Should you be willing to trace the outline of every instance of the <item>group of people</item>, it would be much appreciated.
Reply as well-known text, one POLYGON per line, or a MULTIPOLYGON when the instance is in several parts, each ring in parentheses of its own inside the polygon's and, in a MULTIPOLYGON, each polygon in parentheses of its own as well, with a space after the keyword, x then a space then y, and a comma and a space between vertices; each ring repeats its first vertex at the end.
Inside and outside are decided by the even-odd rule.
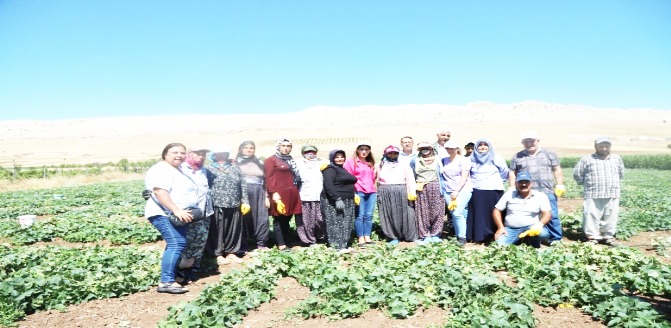
MULTIPOLYGON (((151 196, 146 199, 145 216, 160 231, 166 243, 158 292, 184 294, 191 272, 198 269, 204 253, 215 256, 220 264, 240 262, 240 256, 250 249, 265 250, 269 245, 269 215, 272 219, 275 245, 284 252, 290 249, 290 220, 294 218, 298 237, 303 245, 310 246, 325 243, 343 253, 354 251, 349 242, 354 229, 358 248, 372 244, 373 213, 377 207, 382 231, 391 245, 406 241, 422 244, 441 241, 446 215, 452 218, 456 240, 462 247, 468 241, 479 243, 515 244, 525 241, 537 248, 543 239, 551 243, 561 240, 562 234, 556 200, 566 192, 557 154, 539 146, 539 136, 533 132, 524 133, 521 142, 525 149, 514 155, 509 165, 495 150, 490 140, 482 138, 463 147, 452 141, 449 129, 438 130, 436 143, 418 142, 416 149, 410 136, 401 138, 401 148, 391 144, 383 149, 381 160, 376 162, 369 142, 359 142, 349 159, 342 149, 331 150, 327 159, 319 158, 316 145, 303 145, 297 158, 292 157, 293 142, 285 138, 277 140, 275 154, 262 161, 255 156, 256 147, 253 141, 243 141, 233 159, 226 147, 190 148, 178 143, 167 144, 162 153, 162 159, 147 172, 145 186, 151 196), (206 219, 196 219, 190 208, 198 208, 206 219), (170 217, 190 224, 178 226, 171 223, 170 217), (504 194, 505 183, 510 186, 504 194)), ((576 182, 585 185, 584 230, 589 241, 614 245, 619 197, 619 184, 624 168, 620 157, 610 154, 610 139, 600 138, 595 141, 596 153, 581 159, 574 171, 576 182)))

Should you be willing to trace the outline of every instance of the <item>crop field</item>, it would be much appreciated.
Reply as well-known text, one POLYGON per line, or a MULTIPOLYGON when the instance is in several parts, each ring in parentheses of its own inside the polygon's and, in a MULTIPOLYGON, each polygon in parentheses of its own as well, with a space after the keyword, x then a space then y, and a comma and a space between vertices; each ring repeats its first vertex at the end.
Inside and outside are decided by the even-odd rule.
MULTIPOLYGON (((563 244, 537 250, 525 246, 504 248, 496 246, 458 248, 447 231, 447 242, 418 246, 408 244, 394 247, 379 243, 364 251, 342 255, 324 247, 298 248, 288 253, 275 250, 245 259, 245 263, 232 270, 219 268, 221 274, 187 298, 176 298, 162 309, 168 314, 151 324, 119 320, 115 326, 208 327, 256 326, 244 321, 256 313, 265 314, 265 307, 274 303, 288 290, 277 286, 285 279, 292 279, 308 291, 296 303, 281 309, 281 316, 264 327, 312 326, 310 322, 322 319, 334 326, 377 310, 389 320, 378 326, 405 326, 470 327, 533 327, 547 325, 538 315, 538 308, 570 309, 570 314, 588 317, 588 327, 671 327, 671 267, 669 263, 669 233, 650 242, 655 251, 646 253, 635 247, 608 248, 581 243, 581 215, 579 207, 560 213, 566 233, 563 244), (438 309, 440 315, 430 322, 420 320, 426 309, 438 309)), ((141 180, 87 185, 75 187, 0 193, 0 315, 0 326, 24 326, 22 319, 47 311, 68 311, 93 300, 122 300, 134 294, 151 293, 158 281, 160 269, 160 234, 142 218, 144 201, 140 195, 143 185, 141 180), (16 217, 33 213, 39 217, 34 225, 21 229, 16 217)), ((618 238, 625 240, 651 232, 671 230, 671 170, 628 169, 624 178, 618 238)), ((567 198, 580 199, 582 190, 572 181, 570 169, 565 169, 565 179, 568 190, 567 198)), ((172 295, 159 295, 168 300, 172 295)), ((567 318, 557 317, 555 323, 567 318)), ((147 313, 156 309, 141 309, 147 313)))

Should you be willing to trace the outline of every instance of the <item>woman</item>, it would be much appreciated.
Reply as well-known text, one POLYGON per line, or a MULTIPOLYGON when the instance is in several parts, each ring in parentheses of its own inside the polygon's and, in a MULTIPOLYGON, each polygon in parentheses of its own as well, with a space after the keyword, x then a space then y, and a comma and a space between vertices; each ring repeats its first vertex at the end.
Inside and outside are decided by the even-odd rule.
POLYGON ((296 229, 301 242, 309 246, 315 246, 318 240, 323 240, 326 234, 324 221, 321 210, 320 201, 320 197, 323 187, 323 175, 320 169, 322 165, 327 165, 328 163, 317 157, 318 148, 312 145, 306 145, 301 148, 302 158, 296 161, 301 180, 300 196, 302 207, 302 215, 296 217, 296 229))
POLYGON ((381 227, 383 232, 388 239, 390 244, 394 245, 399 243, 399 239, 406 241, 415 241, 418 237, 414 209, 411 202, 416 199, 416 184, 414 176, 410 167, 406 162, 400 163, 399 158, 400 151, 397 147, 390 145, 384 150, 384 154, 379 166, 378 196, 377 201, 381 227))
POLYGON ((447 152, 448 157, 442 159, 440 171, 440 179, 441 191, 453 220, 453 224, 458 244, 463 247, 466 243, 466 224, 468 213, 468 204, 471 198, 472 192, 472 187, 469 178, 471 167, 471 163, 470 159, 459 154, 459 146, 453 141, 447 141, 444 146, 447 152))
POLYGON ((339 253, 348 253, 352 251, 348 246, 355 215, 355 208, 354 199, 356 194, 355 189, 357 178, 343 168, 346 157, 345 152, 341 150, 332 150, 329 155, 330 164, 323 170, 323 189, 320 198, 321 206, 326 222, 327 240, 330 247, 337 249, 339 253))
POLYGON ((207 167, 208 172, 213 177, 211 190, 214 204, 214 218, 211 222, 208 243, 208 249, 216 257, 219 264, 239 263, 243 261, 237 255, 241 248, 243 235, 242 216, 248 213, 250 208, 245 178, 239 168, 229 161, 230 151, 225 147, 218 149, 213 149, 210 155, 211 162, 207 167))
POLYGON ((243 226, 245 238, 254 239, 256 249, 261 250, 267 250, 267 244, 269 232, 268 208, 270 207, 270 202, 265 188, 264 169, 263 162, 255 156, 255 145, 253 141, 243 141, 239 147, 236 162, 245 178, 251 210, 243 216, 243 226))
POLYGON ((180 143, 170 143, 162 151, 162 160, 151 167, 145 177, 145 188, 153 193, 147 201, 144 213, 149 222, 160 232, 166 243, 166 247, 162 257, 160 281, 157 290, 160 293, 180 294, 188 292, 188 289, 175 282, 175 272, 183 250, 186 244, 186 236, 188 225, 177 227, 173 226, 168 218, 171 213, 184 222, 190 222, 193 218, 190 212, 183 208, 197 207, 199 197, 197 185, 179 169, 186 156, 186 147, 180 143))
POLYGON ((470 178, 473 188, 472 197, 468 208, 467 227, 466 238, 477 243, 488 242, 493 239, 496 228, 492 218, 492 213, 496 204, 503 194, 504 187, 503 182, 507 180, 509 169, 504 159, 499 155, 494 152, 494 148, 489 140, 482 138, 475 142, 476 149, 470 156, 471 163, 470 178))
POLYGON ((375 185, 378 173, 371 151, 371 145, 367 142, 360 142, 357 146, 356 151, 353 157, 345 161, 343 168, 358 179, 357 180, 355 187, 359 200, 355 222, 355 228, 358 239, 358 247, 362 248, 369 244, 373 243, 371 239, 372 229, 372 219, 376 203, 377 194, 375 185))
POLYGON ((284 138, 277 141, 275 154, 264 161, 264 173, 266 181, 267 192, 271 200, 270 213, 273 218, 275 240, 279 250, 288 250, 288 238, 290 226, 290 221, 293 215, 299 217, 302 213, 301 201, 298 190, 301 179, 297 167, 296 163, 290 154, 293 146, 290 140, 284 138))
POLYGON ((445 209, 444 202, 440 192, 439 173, 440 159, 434 151, 432 146, 427 142, 420 142, 417 148, 419 153, 417 157, 411 161, 411 165, 417 184, 417 199, 415 202, 415 212, 418 228, 418 235, 420 241, 427 242, 440 242, 443 229, 445 209))
POLYGON ((203 166, 204 160, 208 150, 207 148, 191 148, 187 154, 185 161, 180 166, 181 171, 197 184, 199 198, 198 201, 198 206, 205 215, 206 219, 190 224, 188 230, 186 237, 186 246, 182 253, 182 259, 179 267, 185 270, 177 270, 177 275, 187 279, 194 280, 191 268, 196 269, 200 269, 200 265, 208 236, 208 232, 210 223, 210 217, 213 213, 212 197, 209 191, 208 177, 206 169, 203 166))

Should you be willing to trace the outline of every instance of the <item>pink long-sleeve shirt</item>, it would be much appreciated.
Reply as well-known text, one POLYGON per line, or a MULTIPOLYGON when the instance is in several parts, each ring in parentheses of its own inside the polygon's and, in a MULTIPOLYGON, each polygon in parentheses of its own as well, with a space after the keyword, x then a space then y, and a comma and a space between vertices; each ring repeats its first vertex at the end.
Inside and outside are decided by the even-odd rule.
POLYGON ((358 158, 350 158, 345 161, 343 168, 356 177, 357 181, 355 185, 355 189, 357 192, 372 193, 376 193, 376 188, 375 184, 377 176, 377 167, 371 168, 367 162, 362 161, 358 158))

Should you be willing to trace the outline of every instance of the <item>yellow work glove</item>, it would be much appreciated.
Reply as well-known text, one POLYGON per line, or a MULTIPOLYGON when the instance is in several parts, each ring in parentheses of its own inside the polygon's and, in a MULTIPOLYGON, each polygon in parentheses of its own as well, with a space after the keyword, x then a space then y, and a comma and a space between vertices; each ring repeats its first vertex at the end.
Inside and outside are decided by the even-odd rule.
POLYGON ((360 197, 356 194, 354 196, 354 201, 355 205, 359 205, 360 201, 360 197))
POLYGON ((279 201, 276 201, 277 208, 277 212, 282 215, 286 214, 286 207, 281 200, 277 200, 279 201))
POLYGON ((416 185, 416 190, 419 191, 423 191, 424 186, 428 183, 424 182, 418 182, 416 185))
POLYGON ((242 215, 245 215, 249 213, 251 209, 250 205, 242 203, 240 207, 242 215))
POLYGON ((555 194, 557 198, 561 198, 566 192, 566 189, 564 185, 563 184, 559 184, 555 186, 554 191, 555 194))
POLYGON ((452 211, 456 209, 457 205, 458 205, 456 200, 451 200, 448 205, 448 210, 452 211))
POLYGON ((327 162, 323 163, 320 167, 320 171, 322 171, 326 169, 328 167, 329 163, 325 163, 327 162))
POLYGON ((540 235, 543 224, 539 222, 530 227, 529 229, 523 232, 519 235, 519 238, 530 237, 535 237, 540 235))
POLYGON ((410 193, 407 195, 407 199, 410 201, 415 201, 417 199, 417 195, 415 194, 410 193))

